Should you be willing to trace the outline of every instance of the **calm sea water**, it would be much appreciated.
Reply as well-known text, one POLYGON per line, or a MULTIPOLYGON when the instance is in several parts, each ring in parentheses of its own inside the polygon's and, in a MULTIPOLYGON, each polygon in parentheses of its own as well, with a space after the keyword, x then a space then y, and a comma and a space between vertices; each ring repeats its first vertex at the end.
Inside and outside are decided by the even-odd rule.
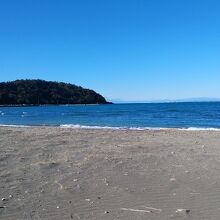
POLYGON ((112 105, 68 106, 51 106, 29 107, 0 107, 0 125, 39 125, 73 127, 80 127, 97 126, 98 128, 105 127, 112 127, 119 128, 117 127, 134 128, 196 128, 216 128, 220 129, 220 102, 202 103, 172 103, 150 104, 116 104, 112 105))

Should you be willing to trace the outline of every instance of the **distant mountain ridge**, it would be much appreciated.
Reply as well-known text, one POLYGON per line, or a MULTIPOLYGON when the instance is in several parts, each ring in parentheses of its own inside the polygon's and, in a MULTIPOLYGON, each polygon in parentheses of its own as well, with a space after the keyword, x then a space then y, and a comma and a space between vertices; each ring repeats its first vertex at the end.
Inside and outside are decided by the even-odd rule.
POLYGON ((82 87, 67 83, 41 80, 37 79, 38 80, 19 80, 8 82, 0 82, 0 105, 39 105, 54 104, 52 105, 61 104, 108 104, 105 98, 101 95, 92 90, 83 88, 82 87))
POLYGON ((202 98, 194 98, 178 99, 170 99, 154 100, 129 100, 115 99, 111 99, 112 102, 117 103, 173 103, 178 102, 176 103, 187 102, 220 102, 220 98, 206 98, 200 97, 202 98))

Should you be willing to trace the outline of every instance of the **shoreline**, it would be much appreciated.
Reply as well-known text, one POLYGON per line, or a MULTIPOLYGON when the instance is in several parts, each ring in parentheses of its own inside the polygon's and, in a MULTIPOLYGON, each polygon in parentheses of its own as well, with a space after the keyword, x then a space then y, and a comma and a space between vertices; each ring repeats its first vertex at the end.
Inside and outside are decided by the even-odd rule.
POLYGON ((43 107, 41 106, 45 107, 58 106, 87 106, 100 105, 104 105, 115 104, 111 102, 106 102, 108 103, 102 103, 86 104, 16 104, 12 105, 14 104, 4 105, 0 105, 0 108, 10 107, 14 108, 12 107, 43 107))
POLYGON ((187 103, 185 104, 192 103, 220 103, 220 101, 216 100, 217 101, 167 101, 155 102, 151 101, 147 102, 112 102, 101 103, 81 104, 46 104, 12 104, 0 105, 0 107, 32 107, 49 106, 47 107, 54 106, 78 106, 101 105, 109 105, 114 104, 119 105, 136 104, 182 104, 187 103))
POLYGON ((6 124, 0 124, 0 129, 1 127, 24 128, 48 128, 56 128, 73 129, 77 129, 96 130, 122 130, 133 131, 131 130, 138 131, 214 131, 219 132, 220 130, 220 128, 206 127, 196 127, 180 128, 174 127, 176 128, 162 127, 121 127, 101 126, 95 126, 74 124, 70 124, 52 125, 22 125, 10 124, 12 125, 6 124))

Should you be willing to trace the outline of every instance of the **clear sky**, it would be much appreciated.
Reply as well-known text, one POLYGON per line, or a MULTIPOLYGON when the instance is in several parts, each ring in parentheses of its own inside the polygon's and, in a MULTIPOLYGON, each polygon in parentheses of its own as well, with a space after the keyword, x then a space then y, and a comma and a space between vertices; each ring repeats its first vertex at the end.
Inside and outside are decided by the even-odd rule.
POLYGON ((215 97, 220 98, 220 0, 214 0, 0 0, 0 81, 6 81, 24 78, 38 78, 42 79, 68 82, 96 90, 109 99, 138 100, 173 99, 196 97, 215 97))

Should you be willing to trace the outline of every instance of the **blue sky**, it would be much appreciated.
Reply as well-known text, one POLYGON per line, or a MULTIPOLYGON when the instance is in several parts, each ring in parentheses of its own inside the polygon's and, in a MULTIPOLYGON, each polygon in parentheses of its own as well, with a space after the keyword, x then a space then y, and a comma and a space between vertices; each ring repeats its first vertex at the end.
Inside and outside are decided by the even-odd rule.
POLYGON ((195 97, 213 97, 220 98, 220 0, 214 0, 0 0, 0 81, 6 81, 24 78, 38 78, 42 79, 69 82, 96 90, 109 99, 136 100, 177 99, 195 97))

